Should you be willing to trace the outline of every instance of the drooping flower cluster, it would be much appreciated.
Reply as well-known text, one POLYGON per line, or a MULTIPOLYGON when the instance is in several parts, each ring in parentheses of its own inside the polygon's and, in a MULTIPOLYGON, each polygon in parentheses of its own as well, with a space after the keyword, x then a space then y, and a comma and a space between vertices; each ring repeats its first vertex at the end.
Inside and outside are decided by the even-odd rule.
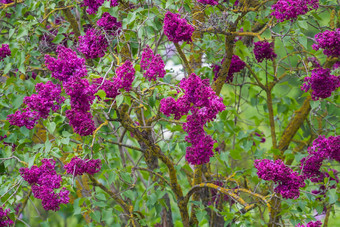
POLYGON ((81 58, 78 58, 77 54, 73 51, 70 49, 60 45, 57 49, 58 58, 56 59, 48 55, 45 55, 45 63, 47 67, 52 73, 52 77, 53 77, 63 82, 66 81, 72 77, 85 77, 87 74, 87 72, 85 64, 85 59, 81 58))
POLYGON ((112 16, 107 12, 104 12, 101 18, 97 21, 97 25, 100 27, 102 27, 105 31, 113 36, 117 36, 120 32, 122 27, 122 23, 117 21, 117 18, 116 18, 112 16))
POLYGON ((40 83, 36 84, 35 88, 38 93, 24 98, 24 102, 30 109, 35 111, 39 113, 39 117, 46 119, 48 117, 50 110, 56 111, 60 109, 60 104, 64 102, 65 98, 61 96, 61 86, 56 84, 54 84, 50 81, 49 80, 46 84, 40 83))
POLYGON ((114 79, 119 86, 119 89, 125 89, 126 91, 130 91, 132 87, 132 83, 135 77, 135 70, 132 64, 128 59, 126 62, 116 69, 116 76, 118 77, 114 78, 114 79))
POLYGON ((265 59, 269 59, 272 60, 277 57, 277 56, 274 51, 274 42, 270 43, 266 41, 260 41, 254 43, 254 52, 257 62, 261 62, 265 59))
POLYGON ((271 9, 275 11, 270 14, 275 17, 281 22, 286 21, 284 20, 289 20, 293 21, 296 20, 299 15, 303 15, 310 11, 314 9, 318 9, 319 5, 319 0, 281 0, 277 1, 274 5, 273 4, 271 9))
POLYGON ((157 77, 162 78, 165 76, 166 72, 164 68, 165 66, 164 62, 159 54, 154 55, 153 51, 152 50, 148 45, 143 51, 140 64, 141 64, 141 68, 147 71, 142 75, 150 81, 152 80, 156 81, 157 77))
POLYGON ((105 0, 84 0, 82 7, 87 7, 86 12, 91 15, 91 14, 95 14, 98 10, 101 5, 103 5, 103 4, 105 0))
POLYGON ((61 188, 62 177, 56 173, 55 168, 55 161, 52 159, 43 159, 40 167, 35 166, 35 165, 30 168, 32 169, 26 168, 21 168, 20 173, 24 180, 28 182, 31 186, 34 197, 42 200, 42 205, 45 210, 51 210, 56 211, 60 209, 59 205, 62 203, 67 204, 69 201, 69 191, 64 188, 61 189, 60 192, 56 192, 53 190, 61 188))
POLYGON ((113 7, 118 6, 118 0, 110 0, 110 6, 113 7))
MULTIPOLYGON (((228 83, 232 83, 234 77, 234 73, 237 73, 241 71, 246 66, 245 62, 240 59, 239 56, 235 55, 233 55, 231 61, 227 77, 225 82, 228 83)), ((213 71, 215 76, 214 79, 215 80, 217 79, 219 71, 221 70, 221 66, 219 65, 213 65, 213 71)), ((225 58, 221 61, 221 63, 222 65, 225 59, 225 58)))
POLYGON ((316 221, 314 222, 312 221, 308 223, 307 224, 306 226, 299 223, 296 227, 321 227, 322 226, 322 222, 320 221, 316 221))
POLYGON ((192 41, 191 37, 194 31, 195 30, 193 26, 189 25, 185 19, 181 18, 179 14, 175 14, 168 11, 165 15, 164 21, 164 25, 163 27, 165 35, 167 36, 169 40, 174 42, 177 43, 181 41, 192 42, 192 41))
POLYGON ((6 57, 11 55, 11 50, 9 49, 9 45, 7 44, 2 44, 0 48, 0 62, 3 61, 4 57, 5 59, 6 57))
POLYGON ((325 177, 327 177, 327 174, 320 171, 320 167, 325 159, 336 160, 334 161, 340 162, 340 136, 331 136, 327 138, 324 136, 320 136, 313 141, 313 145, 308 148, 309 156, 301 160, 301 165, 302 173, 313 182, 322 182, 325 177))
POLYGON ((334 31, 331 31, 327 30, 322 33, 319 33, 315 35, 315 39, 317 43, 312 45, 313 49, 317 50, 322 49, 324 48, 323 53, 329 57, 340 57, 340 28, 338 28, 334 31))
POLYGON ((0 226, 3 227, 9 227, 15 223, 9 218, 9 215, 10 209, 5 209, 5 211, 1 205, 0 207, 0 226))
POLYGON ((198 165, 209 162, 210 157, 214 156, 213 149, 213 145, 215 142, 210 135, 207 135, 204 130, 204 126, 206 123, 215 119, 217 114, 225 109, 222 99, 216 95, 209 85, 209 80, 205 79, 203 80, 193 73, 189 77, 188 79, 185 78, 181 80, 179 87, 184 90, 184 95, 177 99, 177 102, 174 98, 170 97, 161 100, 160 106, 160 111, 167 116, 173 114, 175 119, 178 119, 187 114, 191 111, 191 115, 187 116, 187 122, 183 125, 183 129, 187 132, 186 141, 192 144, 192 146, 186 148, 186 160, 191 164, 198 165))
POLYGON ((336 90, 340 85, 340 78, 330 74, 330 69, 318 68, 314 68, 316 69, 313 69, 310 77, 305 77, 304 81, 306 82, 302 85, 301 90, 302 90, 306 92, 310 89, 312 90, 312 98, 313 100, 317 100, 320 98, 324 99, 325 98, 330 97, 332 92, 336 90))
POLYGON ((95 129, 94 121, 92 119, 92 114, 88 111, 90 111, 90 107, 93 102, 95 98, 94 94, 96 93, 96 89, 95 85, 90 85, 88 80, 86 78, 82 79, 77 77, 72 77, 68 82, 64 84, 65 92, 70 96, 71 100, 71 110, 67 110, 66 113, 67 118, 70 120, 70 124, 73 128, 75 132, 82 136, 86 136, 92 134, 95 129))
POLYGON ((99 58, 104 56, 108 46, 108 42, 104 35, 99 31, 95 29, 91 28, 87 30, 85 35, 83 36, 79 36, 79 45, 77 49, 79 51, 84 54, 87 59, 99 58))
POLYGON ((108 98, 116 98, 117 95, 119 95, 119 84, 117 84, 118 80, 114 78, 112 82, 112 80, 108 80, 103 78, 97 78, 92 81, 98 91, 100 89, 105 91, 107 99, 108 98))
POLYGON ((207 4, 212 5, 215 6, 213 5, 218 5, 218 1, 214 0, 196 0, 199 2, 206 5, 207 4))
POLYGON ((68 164, 64 166, 65 169, 68 174, 72 174, 73 176, 82 175, 85 173, 91 174, 92 175, 100 171, 101 167, 101 160, 99 159, 95 159, 89 160, 91 159, 86 159, 84 160, 77 157, 74 157, 68 164))
POLYGON ((27 126, 25 127, 28 129, 33 129, 40 117, 38 112, 34 111, 33 111, 28 107, 21 110, 22 111, 18 110, 13 114, 11 114, 7 116, 7 119, 11 125, 15 125, 19 127, 27 126))
POLYGON ((305 186, 304 180, 304 176, 300 175, 294 171, 284 164, 282 160, 278 160, 274 161, 266 159, 261 160, 255 160, 254 165, 257 170, 258 177, 262 179, 269 181, 274 181, 277 185, 274 190, 277 193, 281 194, 283 198, 290 199, 296 199, 300 196, 299 188, 305 186))

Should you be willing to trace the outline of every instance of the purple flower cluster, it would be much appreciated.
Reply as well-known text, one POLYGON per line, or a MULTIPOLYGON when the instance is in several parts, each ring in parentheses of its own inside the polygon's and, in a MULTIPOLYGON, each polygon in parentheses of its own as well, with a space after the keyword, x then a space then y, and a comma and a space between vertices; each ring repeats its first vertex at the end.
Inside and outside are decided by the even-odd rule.
POLYGON ((278 160, 274 161, 266 159, 261 160, 255 160, 254 165, 257 170, 258 177, 264 180, 270 181, 271 180, 278 184, 277 185, 274 190, 276 193, 280 193, 283 198, 290 199, 296 199, 300 196, 299 188, 305 186, 304 180, 304 176, 300 175, 294 171, 284 164, 282 160, 278 160))
POLYGON ((83 160, 77 157, 74 157, 68 164, 64 166, 65 169, 68 174, 72 174, 73 176, 82 175, 85 173, 91 174, 92 175, 100 171, 101 167, 101 160, 99 159, 91 160, 87 159, 83 160))
POLYGON ((173 114, 175 119, 180 119, 182 116, 188 114, 191 110, 192 115, 187 116, 187 122, 183 125, 183 129, 187 132, 186 141, 192 144, 192 146, 186 148, 186 160, 191 164, 198 165, 209 162, 210 157, 214 156, 213 149, 213 145, 215 142, 210 135, 206 135, 204 129, 204 125, 208 122, 216 118, 217 114, 225 109, 225 107, 220 97, 216 96, 215 92, 210 87, 208 78, 203 80, 193 73, 189 77, 188 79, 185 78, 181 80, 179 87, 184 90, 184 95, 177 99, 177 102, 174 98, 170 97, 161 100, 160 106, 160 111, 167 116, 173 114))
POLYGON ((9 215, 10 209, 5 209, 4 211, 3 207, 0 206, 0 226, 3 227, 8 227, 14 224, 14 222, 8 217, 9 215))
POLYGON ((9 45, 7 44, 2 44, 2 46, 0 48, 0 62, 3 61, 4 57, 5 59, 6 57, 11 55, 11 50, 9 49, 9 45))
POLYGON ((116 18, 112 16, 107 12, 104 12, 101 18, 97 21, 97 25, 100 27, 101 27, 107 32, 113 36, 117 36, 120 32, 122 27, 122 23, 117 21, 117 18, 116 18))
POLYGON ((116 76, 118 77, 114 78, 114 79, 119 86, 119 89, 125 89, 126 91, 130 91, 132 87, 132 83, 135 77, 135 70, 132 64, 128 59, 126 62, 124 62, 121 66, 116 69, 116 76))
POLYGON ((273 4, 271 9, 275 11, 270 14, 275 17, 281 22, 286 21, 284 20, 289 20, 293 21, 296 20, 299 15, 303 15, 310 11, 314 9, 318 9, 319 5, 319 0, 281 0, 277 1, 274 5, 273 4))
POLYGON ((299 223, 296 227, 321 227, 322 226, 322 222, 320 221, 318 221, 314 222, 312 221, 308 223, 307 224, 306 226, 299 223))
POLYGON ((218 5, 218 1, 214 0, 196 0, 199 2, 206 5, 207 4, 212 5, 215 6, 213 5, 218 5))
POLYGON ((118 0, 110 0, 111 2, 110 1, 110 6, 113 7, 118 6, 118 0))
POLYGON ((85 59, 79 58, 78 57, 76 53, 70 49, 60 45, 57 48, 58 59, 56 59, 48 55, 45 55, 45 63, 47 67, 52 73, 52 77, 53 77, 63 82, 73 77, 85 77, 87 74, 87 72, 85 64, 85 59))
POLYGON ((28 129, 33 129, 40 117, 38 112, 34 111, 33 111, 29 108, 24 108, 22 111, 18 110, 13 114, 8 115, 7 118, 7 119, 11 125, 15 125, 19 127, 27 126, 25 127, 28 129))
POLYGON ((85 35, 83 36, 79 36, 79 45, 77 49, 79 51, 84 54, 87 59, 99 58, 104 56, 108 46, 109 45, 107 40, 103 34, 100 33, 102 32, 95 29, 91 28, 87 30, 85 35))
POLYGON ((313 69, 310 77, 305 77, 303 81, 307 82, 302 85, 301 90, 305 91, 306 93, 310 88, 312 91, 312 98, 313 100, 317 100, 320 98, 324 99, 325 98, 330 97, 332 92, 336 90, 340 85, 340 78, 330 74, 330 69, 318 68, 314 68, 316 69, 313 69))
POLYGON ((340 28, 338 28, 334 31, 328 31, 328 30, 322 33, 319 33, 315 35, 315 39, 317 43, 312 45, 313 49, 317 50, 322 49, 324 49, 323 53, 329 57, 340 57, 340 28))
POLYGON ((325 177, 328 175, 320 171, 322 164, 325 159, 336 160, 334 161, 340 162, 340 136, 331 136, 327 138, 324 136, 320 136, 313 141, 313 145, 308 148, 309 156, 301 160, 301 165, 302 173, 313 182, 322 182, 325 177))
POLYGON ((189 25, 186 20, 181 18, 179 14, 175 14, 168 11, 165 15, 164 21, 164 25, 163 27, 165 35, 167 36, 169 40, 174 42, 177 43, 181 41, 183 41, 192 42, 192 41, 191 37, 194 31, 195 30, 193 26, 189 25))
POLYGON ((98 13, 97 12, 100 6, 102 6, 104 2, 104 0, 84 0, 82 7, 87 7, 86 12, 91 15, 92 14, 98 13))
POLYGON ((64 84, 65 92, 70 96, 71 100, 71 110, 67 110, 66 113, 67 118, 70 120, 70 124, 73 128, 75 132, 82 136, 86 136, 92 134, 95 129, 94 121, 92 120, 92 116, 90 112, 90 107, 93 102, 95 98, 94 94, 96 93, 96 85, 90 85, 87 79, 83 79, 76 77, 72 77, 68 82, 64 84))
POLYGON ((32 186, 32 190, 34 197, 42 200, 42 205, 45 210, 51 210, 56 211, 60 209, 59 206, 62 203, 67 204, 69 201, 69 191, 64 188, 61 189, 60 192, 55 192, 54 189, 60 189, 62 180, 61 176, 56 174, 55 167, 55 161, 52 159, 43 159, 42 162, 43 164, 39 167, 35 166, 35 165, 30 168, 32 169, 26 168, 21 168, 20 173, 24 180, 28 182, 32 186))
POLYGON ((115 77, 113 81, 102 78, 97 78, 92 81, 98 91, 100 89, 105 91, 107 99, 108 98, 117 98, 115 97, 119 95, 119 84, 116 83, 120 80, 117 80, 115 77))
POLYGON ((143 51, 140 64, 141 64, 141 68, 147 71, 142 75, 150 81, 152 80, 156 81, 157 77, 162 78, 165 76, 166 72, 164 68, 165 66, 164 62, 159 54, 154 55, 153 51, 152 50, 148 45, 143 51))
POLYGON ((274 42, 270 43, 266 41, 260 41, 254 43, 254 52, 257 62, 261 62, 265 59, 269 59, 272 60, 277 57, 277 56, 274 51, 274 42))
MULTIPOLYGON (((234 73, 237 73, 241 71, 246 66, 245 62, 240 59, 239 56, 233 54, 229 69, 227 77, 225 82, 227 83, 231 83, 232 82, 234 77, 234 73)), ((221 70, 221 66, 219 65, 213 65, 213 71, 215 76, 214 80, 216 80, 218 76, 219 71, 221 70)), ((221 62, 222 65, 225 59, 225 57, 221 62)))
POLYGON ((61 87, 60 85, 54 84, 50 81, 49 80, 46 84, 40 83, 36 84, 35 88, 38 93, 24 98, 24 102, 30 109, 35 111, 39 113, 39 117, 46 119, 48 117, 50 110, 56 111, 60 109, 60 104, 64 102, 65 98, 61 96, 61 87))

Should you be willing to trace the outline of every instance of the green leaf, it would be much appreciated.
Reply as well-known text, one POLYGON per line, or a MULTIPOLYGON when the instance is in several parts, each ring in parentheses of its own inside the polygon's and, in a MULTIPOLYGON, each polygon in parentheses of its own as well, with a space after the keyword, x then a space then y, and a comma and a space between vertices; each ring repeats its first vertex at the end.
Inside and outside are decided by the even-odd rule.
POLYGON ((46 126, 48 130, 52 135, 53 133, 54 132, 56 128, 56 124, 53 122, 47 123, 47 126, 46 126))
POLYGON ((52 41, 53 43, 58 44, 65 38, 65 36, 61 34, 58 34, 52 41))
POLYGON ((116 102, 118 108, 123 102, 124 98, 124 97, 121 93, 120 96, 119 94, 116 98, 116 102))
POLYGON ((9 63, 5 66, 4 71, 3 73, 6 74, 9 72, 12 66, 12 63, 9 63))
POLYGON ((104 90, 101 89, 99 90, 98 91, 95 95, 99 96, 101 100, 105 100, 106 98, 106 94, 104 90))
POLYGON ((332 204, 333 204, 337 201, 338 197, 337 192, 336 194, 336 189, 331 189, 327 192, 327 196, 329 199, 329 203, 332 204))

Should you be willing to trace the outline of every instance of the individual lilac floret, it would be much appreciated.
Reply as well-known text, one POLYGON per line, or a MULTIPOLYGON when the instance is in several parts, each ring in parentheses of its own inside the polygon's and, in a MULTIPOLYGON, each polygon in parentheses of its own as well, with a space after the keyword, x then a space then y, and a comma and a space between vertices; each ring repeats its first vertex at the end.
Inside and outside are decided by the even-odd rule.
POLYGON ((307 224, 306 226, 299 223, 299 224, 295 226, 297 227, 321 227, 322 226, 322 222, 320 221, 316 221, 314 222, 312 221, 308 223, 307 224))
POLYGON ((104 56, 108 46, 108 42, 104 35, 99 31, 95 29, 92 28, 87 30, 85 35, 83 36, 79 36, 79 45, 77 49, 82 53, 84 54, 87 59, 99 58, 104 56))
POLYGON ((57 49, 58 59, 56 59, 48 55, 45 55, 45 63, 47 67, 51 72, 52 70, 52 77, 64 82, 65 81, 72 77, 85 77, 87 74, 87 72, 85 64, 85 59, 81 58, 78 58, 77 54, 73 51, 70 49, 63 46, 58 46, 57 49))
POLYGON ((310 77, 305 77, 304 81, 306 82, 302 85, 301 90, 305 91, 306 93, 310 88, 312 91, 312 99, 315 100, 322 98, 322 99, 330 97, 332 92, 336 90, 340 85, 340 78, 330 74, 330 69, 318 68, 314 69, 313 69, 310 77))
POLYGON ((42 200, 42 205, 45 210, 50 210, 57 211, 61 208, 59 207, 61 203, 67 204, 69 201, 69 192, 64 188, 59 191, 61 192, 55 192, 54 189, 59 189, 61 186, 62 179, 60 175, 57 175, 57 172, 55 170, 55 161, 52 159, 43 159, 42 162, 43 164, 39 167, 35 166, 35 165, 30 168, 32 169, 26 168, 21 168, 19 171, 24 180, 28 182, 31 186, 34 197, 42 200))
POLYGON ((260 41, 254 43, 254 51, 255 57, 258 62, 262 62, 265 59, 272 60, 277 57, 277 56, 274 51, 274 42, 270 43, 266 41, 260 41))
POLYGON ((322 49, 324 49, 323 53, 329 57, 340 57, 340 28, 338 28, 334 31, 330 31, 328 30, 322 33, 319 33, 315 35, 315 39, 316 43, 312 45, 313 49, 317 50, 322 49))
POLYGON ((75 109, 70 109, 72 110, 67 110, 65 113, 67 118, 68 118, 70 123, 69 124, 73 127, 74 131, 75 132, 82 136, 92 135, 96 128, 92 119, 93 117, 91 113, 89 112, 85 112, 75 109))
POLYGON ((303 15, 310 11, 314 9, 318 9, 319 5, 319 0, 280 0, 278 1, 274 5, 273 4, 271 9, 275 11, 270 14, 275 17, 281 22, 288 20, 295 21, 299 15, 303 15))
POLYGON ((60 104, 64 102, 65 98, 61 96, 61 86, 59 85, 54 84, 50 81, 49 80, 46 84, 40 83, 36 84, 35 88, 38 93, 24 98, 24 102, 30 109, 38 112, 39 113, 39 117, 46 119, 48 117, 50 110, 56 111, 60 109, 60 104))
POLYGON ((19 127, 27 126, 25 127, 28 129, 33 129, 40 117, 39 118, 39 113, 28 108, 25 108, 21 111, 19 110, 14 113, 7 116, 7 119, 11 125, 15 125, 19 127))
POLYGON ((164 25, 163 27, 165 35, 167 36, 169 40, 174 42, 177 43, 181 41, 192 42, 192 41, 191 37, 194 31, 195 30, 193 26, 189 25, 186 20, 181 18, 179 14, 175 14, 168 11, 165 15, 164 21, 164 25))
POLYGON ((122 27, 122 23, 117 21, 117 18, 116 18, 112 16, 107 12, 104 12, 101 18, 97 21, 97 25, 100 27, 102 27, 105 31, 114 36, 117 36, 120 32, 122 27))
POLYGON ((9 45, 7 44, 2 44, 2 46, 0 48, 0 62, 3 61, 4 57, 5 59, 6 57, 11 55, 11 50, 9 49, 9 45))
POLYGON ((86 12, 91 15, 92 14, 93 14, 97 13, 98 9, 102 4, 103 6, 104 0, 84 0, 82 7, 87 7, 86 12))
POLYGON ((254 165, 257 170, 258 177, 264 180, 270 181, 270 180, 274 181, 277 185, 274 190, 277 193, 281 194, 283 198, 288 199, 296 199, 300 196, 299 188, 305 186, 304 180, 304 176, 299 175, 283 163, 282 160, 278 160, 274 161, 266 159, 261 160, 255 160, 254 165))
POLYGON ((9 227, 15 223, 9 218, 9 215, 10 209, 5 209, 5 211, 1 205, 0 207, 0 226, 3 227, 9 227))
POLYGON ((99 159, 91 159, 93 160, 87 159, 83 160, 77 157, 74 157, 68 164, 64 166, 65 169, 68 174, 72 174, 73 176, 82 175, 85 173, 92 175, 100 171, 101 167, 101 160, 99 159))
POLYGON ((162 78, 164 78, 165 74, 166 74, 164 62, 159 54, 154 55, 153 51, 152 50, 148 45, 143 51, 141 59, 141 68, 147 71, 142 75, 150 81, 152 80, 156 81, 157 77, 162 78))
POLYGON ((132 87, 132 83, 135 77, 135 70, 133 67, 132 63, 128 60, 121 65, 121 66, 116 69, 116 76, 118 76, 114 78, 115 83, 119 84, 119 88, 121 89, 125 89, 126 91, 130 91, 132 87))
POLYGON ((211 5, 215 6, 213 5, 218 5, 218 1, 212 0, 196 0, 199 2, 206 5, 208 4, 211 5))

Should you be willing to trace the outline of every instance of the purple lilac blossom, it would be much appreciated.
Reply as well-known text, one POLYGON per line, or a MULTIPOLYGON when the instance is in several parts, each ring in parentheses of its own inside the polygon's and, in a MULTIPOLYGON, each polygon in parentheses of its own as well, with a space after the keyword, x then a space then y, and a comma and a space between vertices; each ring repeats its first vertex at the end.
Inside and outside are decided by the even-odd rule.
POLYGON ((113 81, 102 78, 97 78, 92 81, 98 91, 100 89, 105 91, 106 95, 107 98, 111 98, 115 99, 119 94, 119 84, 115 83, 118 81, 116 80, 113 81), (104 79, 104 83, 103 81, 104 79))
POLYGON ((277 193, 281 194, 283 198, 288 199, 296 199, 300 196, 299 188, 305 186, 304 179, 306 178, 302 175, 298 175, 298 173, 294 171, 284 164, 282 160, 278 160, 274 161, 266 159, 261 160, 255 160, 254 165, 257 170, 258 177, 262 179, 269 181, 273 181, 277 184, 274 190, 277 193))
POLYGON ((98 10, 101 5, 103 5, 104 1, 105 0, 84 0, 82 7, 87 7, 86 12, 91 15, 92 14, 98 13, 97 12, 98 10))
POLYGON ((330 97, 332 92, 336 90, 340 85, 340 77, 335 76, 330 74, 330 69, 318 68, 314 68, 316 69, 313 69, 310 77, 306 77, 305 76, 304 81, 305 82, 300 89, 306 92, 310 89, 312 90, 312 99, 315 100, 322 98, 322 99, 330 97))
POLYGON ((181 41, 192 42, 192 41, 191 37, 194 31, 195 30, 193 26, 189 25, 185 19, 181 18, 179 14, 175 14, 168 11, 165 15, 164 21, 164 25, 163 27, 165 35, 167 36, 169 40, 174 42, 177 43, 181 41))
POLYGON ((72 174, 73 176, 82 175, 85 173, 92 175, 100 171, 101 167, 101 160, 99 159, 93 159, 91 160, 87 159, 83 160, 77 157, 73 157, 69 163, 64 166, 65 169, 68 174, 72 174))
POLYGON ((299 223, 296 227, 321 227, 322 226, 322 222, 320 221, 316 221, 314 222, 312 221, 308 223, 307 224, 306 226, 299 223))
POLYGON ((214 6, 214 5, 218 5, 218 1, 212 0, 196 0, 199 2, 206 5, 208 4, 214 6))
POLYGON ((116 76, 118 76, 114 78, 115 83, 119 84, 119 89, 125 89, 126 91, 130 91, 132 87, 132 83, 135 77, 135 70, 133 67, 132 63, 128 60, 121 65, 121 66, 116 69, 116 76))
POLYGON ((5 209, 5 211, 1 205, 0 207, 0 226, 3 227, 9 227, 15 223, 9 218, 9 215, 10 209, 5 209))
POLYGON ((61 189, 60 192, 55 192, 54 189, 59 189, 61 186, 62 179, 60 175, 59 176, 55 170, 55 161, 52 159, 43 159, 40 167, 35 166, 35 165, 30 168, 21 168, 19 171, 24 180, 28 182, 31 186, 34 197, 42 200, 42 205, 45 210, 50 210, 57 211, 61 208, 59 207, 61 203, 67 204, 69 201, 69 191, 64 188, 61 189))
POLYGON ((140 64, 142 69, 147 71, 142 75, 150 81, 152 80, 156 81, 157 77, 162 78, 164 78, 165 74, 166 74, 164 62, 159 54, 154 55, 153 51, 152 50, 148 45, 143 51, 140 64))
POLYGON ((70 49, 60 45, 57 49, 58 58, 56 59, 48 55, 45 55, 45 63, 47 67, 52 73, 52 77, 53 77, 63 82, 73 77, 85 77, 87 74, 87 72, 85 64, 85 59, 81 58, 78 58, 77 54, 73 51, 70 49))
POLYGON ((277 57, 277 56, 274 51, 274 42, 270 43, 266 41, 260 41, 254 43, 254 52, 256 60, 260 63, 261 62, 265 59, 273 60, 273 59, 277 57))
POLYGON ((334 31, 329 31, 329 30, 322 32, 324 33, 319 33, 315 35, 315 39, 316 43, 312 45, 313 49, 315 50, 324 49, 323 53, 329 57, 340 57, 340 28, 338 28, 334 31))
POLYGON ((116 18, 112 16, 107 12, 104 12, 101 18, 97 21, 97 25, 100 27, 102 27, 105 31, 114 36, 117 36, 120 32, 122 27, 122 23, 117 21, 117 18, 116 18))
MULTIPOLYGON (((246 65, 237 55, 233 55, 232 58, 229 69, 227 77, 225 82, 228 83, 232 83, 234 77, 234 73, 237 73, 241 71, 246 65)), ((214 80, 216 80, 218 76, 219 71, 221 70, 221 66, 219 65, 214 64, 213 66, 212 64, 214 75, 215 75, 214 80)), ((221 62, 222 65, 225 59, 225 57, 221 62)))
POLYGON ((303 15, 310 11, 314 9, 318 9, 319 5, 319 0, 280 0, 278 1, 274 5, 273 4, 271 10, 275 10, 270 14, 275 17, 281 22, 288 20, 295 21, 299 15, 303 15))
POLYGON ((70 123, 69 124, 73 127, 74 131, 80 135, 81 136, 85 136, 90 135, 94 132, 96 128, 92 119, 93 115, 89 112, 85 112, 75 109, 70 109, 72 110, 67 110, 65 113, 67 118, 68 118, 70 123))
POLYGON ((118 6, 118 0, 110 0, 110 6, 113 7, 118 6))
POLYGON ((35 111, 33 111, 29 108, 25 108, 21 111, 19 110, 14 113, 7 116, 7 119, 11 125, 15 125, 19 127, 27 126, 25 127, 28 129, 33 129, 34 127, 37 123, 40 117, 39 118, 39 113, 35 111))
POLYGON ((183 128, 188 134, 185 139, 187 142, 192 144, 192 146, 186 148, 186 160, 191 164, 198 165, 208 163, 210 158, 214 155, 213 148, 214 141, 211 136, 206 134, 204 130, 204 125, 209 122, 215 119, 217 114, 225 109, 222 99, 216 95, 209 85, 209 80, 205 79, 203 80, 193 73, 187 78, 182 79, 179 85, 182 90, 184 90, 184 95, 178 98, 177 101, 171 97, 166 98, 161 100, 161 106, 160 111, 167 116, 173 114, 175 119, 180 119, 183 115, 187 115, 191 111, 191 115, 187 116, 187 122, 183 124, 183 128))
POLYGON ((3 61, 4 57, 5 59, 6 57, 11 55, 11 50, 9 49, 9 45, 7 44, 2 44, 0 48, 0 62, 3 61))
POLYGON ((91 28, 87 30, 85 35, 83 36, 79 36, 79 45, 77 49, 79 51, 85 55, 86 59, 100 58, 104 56, 108 46, 109 45, 107 40, 103 34, 100 33, 102 32, 95 29, 91 28))

